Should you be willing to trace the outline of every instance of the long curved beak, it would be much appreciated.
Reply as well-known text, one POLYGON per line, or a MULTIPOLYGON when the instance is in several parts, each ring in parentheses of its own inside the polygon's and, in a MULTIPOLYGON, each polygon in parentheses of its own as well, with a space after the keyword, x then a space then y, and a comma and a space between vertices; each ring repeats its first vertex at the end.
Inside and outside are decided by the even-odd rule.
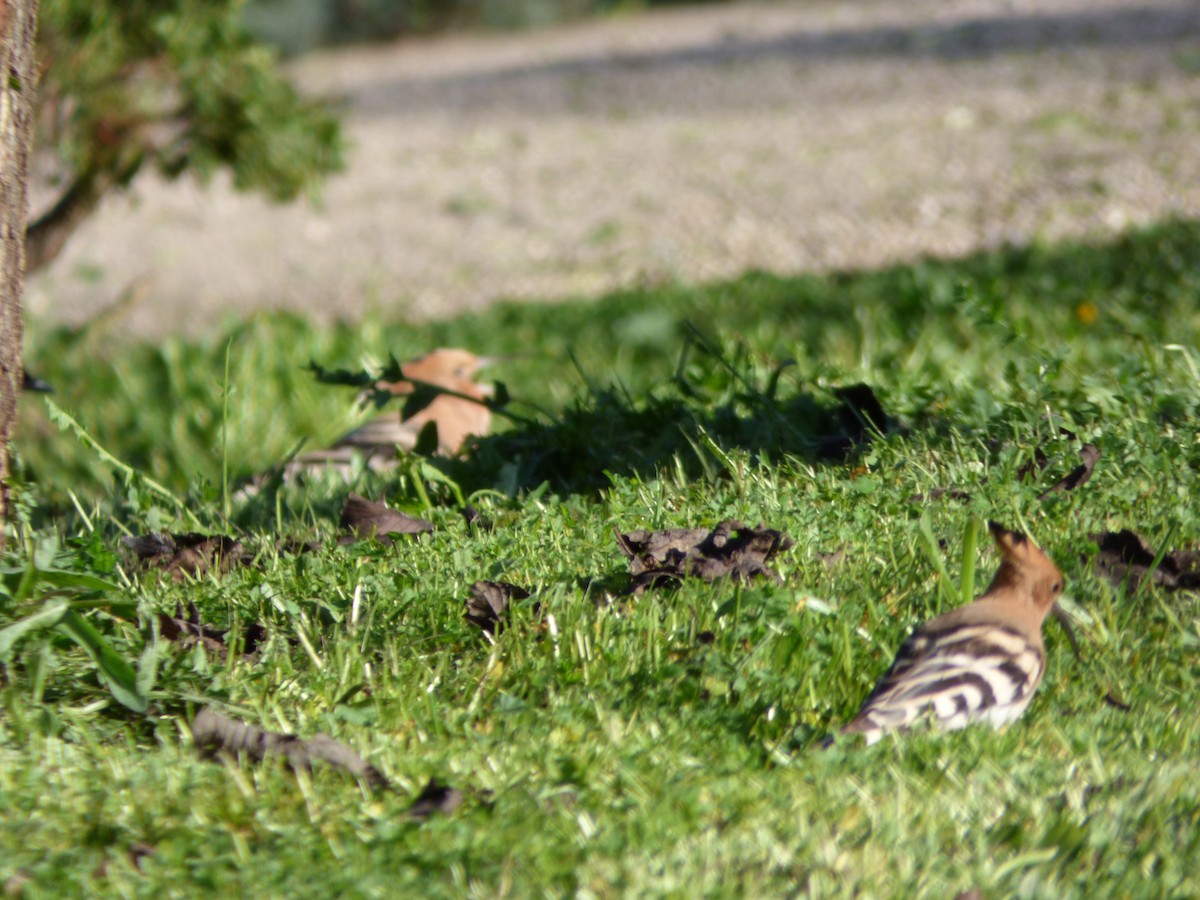
POLYGON ((1051 608, 1051 613, 1064 629, 1067 635, 1070 644, 1077 660, 1082 658, 1079 645, 1072 621, 1069 614, 1056 602, 1051 608))

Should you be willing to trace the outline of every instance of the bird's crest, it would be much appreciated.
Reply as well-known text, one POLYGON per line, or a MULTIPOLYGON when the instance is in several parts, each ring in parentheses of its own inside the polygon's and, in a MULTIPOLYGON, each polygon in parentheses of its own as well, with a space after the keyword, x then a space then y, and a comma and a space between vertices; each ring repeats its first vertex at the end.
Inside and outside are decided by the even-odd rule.
POLYGON ((989 529, 995 540, 1002 559, 1001 565, 986 595, 995 595, 1007 589, 1031 596, 1038 609, 1046 611, 1063 591, 1063 576, 1059 569, 1041 549, 1025 535, 1005 528, 995 522, 989 522, 989 529))

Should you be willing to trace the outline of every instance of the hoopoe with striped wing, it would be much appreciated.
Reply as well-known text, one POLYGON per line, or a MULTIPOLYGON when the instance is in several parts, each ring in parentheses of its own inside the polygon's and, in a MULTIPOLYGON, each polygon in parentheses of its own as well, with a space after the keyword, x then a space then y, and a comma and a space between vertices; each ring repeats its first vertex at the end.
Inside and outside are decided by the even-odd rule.
POLYGON ((956 730, 976 721, 986 721, 998 728, 1022 716, 1043 676, 1046 660, 1041 626, 1063 590, 1063 575, 1050 559, 1025 535, 988 523, 1002 558, 1000 568, 986 592, 976 600, 920 625, 901 646, 892 665, 873 690, 854 719, 842 729, 842 733, 863 733, 868 744, 876 743, 885 731, 908 728, 928 711, 936 726, 956 730))

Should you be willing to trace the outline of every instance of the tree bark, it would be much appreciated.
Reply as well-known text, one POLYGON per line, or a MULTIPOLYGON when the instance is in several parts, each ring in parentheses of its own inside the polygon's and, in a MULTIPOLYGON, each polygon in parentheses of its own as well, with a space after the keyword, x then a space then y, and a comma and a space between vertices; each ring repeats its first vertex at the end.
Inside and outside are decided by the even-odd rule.
POLYGON ((37 20, 38 0, 0 0, 0 551, 3 547, 9 513, 10 471, 8 445, 16 417, 18 399, 23 377, 22 339, 23 329, 21 301, 23 284, 25 231, 28 217, 28 172, 35 84, 34 51, 37 20))

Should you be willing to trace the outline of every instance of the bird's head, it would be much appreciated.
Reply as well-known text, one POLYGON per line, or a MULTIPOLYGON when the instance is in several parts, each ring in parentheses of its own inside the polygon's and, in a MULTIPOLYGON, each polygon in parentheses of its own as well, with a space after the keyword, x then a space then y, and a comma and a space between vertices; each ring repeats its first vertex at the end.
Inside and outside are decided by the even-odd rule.
POLYGON ((989 522, 989 528, 1003 560, 988 592, 1003 588, 1014 591, 1031 601, 1043 616, 1054 605, 1064 588, 1064 578, 1060 570, 1040 548, 1024 534, 1009 530, 994 522, 989 522))
POLYGON ((474 378, 481 369, 497 361, 496 357, 478 356, 464 349, 454 348, 438 348, 403 364, 401 370, 408 380, 392 382, 378 382, 377 389, 389 391, 397 396, 413 393, 415 382, 431 385, 460 393, 490 396, 491 388, 474 384, 474 378))

